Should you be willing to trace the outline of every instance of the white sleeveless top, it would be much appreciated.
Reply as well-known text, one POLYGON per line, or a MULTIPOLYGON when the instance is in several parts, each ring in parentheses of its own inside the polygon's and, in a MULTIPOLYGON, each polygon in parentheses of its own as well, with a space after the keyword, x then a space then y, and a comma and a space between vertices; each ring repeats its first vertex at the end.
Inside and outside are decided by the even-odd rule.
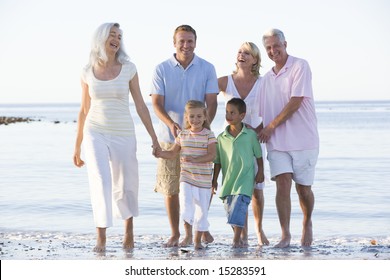
MULTIPOLYGON (((262 119, 259 115, 259 110, 260 104, 255 104, 259 101, 257 96, 260 94, 260 88, 262 77, 259 76, 248 95, 244 100, 246 104, 246 115, 243 122, 250 125, 255 128, 262 123, 262 119)), ((227 85, 224 96, 225 98, 225 105, 230 99, 235 98, 241 98, 241 97, 235 85, 233 80, 232 75, 229 75, 227 85)))
POLYGON ((111 80, 103 81, 96 78, 91 67, 82 71, 82 80, 89 86, 89 93, 91 100, 91 104, 89 112, 86 119, 85 128, 94 131, 107 134, 126 136, 130 136, 135 135, 134 126, 129 107, 129 83, 136 73, 137 72, 136 67, 133 63, 129 62, 122 65, 121 71, 117 77, 111 80))

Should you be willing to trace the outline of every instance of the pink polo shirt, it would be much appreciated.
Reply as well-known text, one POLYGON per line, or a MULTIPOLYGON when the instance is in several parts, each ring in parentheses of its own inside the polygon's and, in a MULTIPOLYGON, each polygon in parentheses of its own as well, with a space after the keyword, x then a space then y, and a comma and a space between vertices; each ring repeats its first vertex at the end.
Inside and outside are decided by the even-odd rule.
POLYGON ((311 84, 312 76, 310 68, 308 64, 305 60, 299 58, 288 56, 287 62, 277 75, 271 70, 266 73, 262 80, 259 97, 260 111, 260 115, 263 119, 264 128, 278 115, 289 101, 291 97, 304 97, 300 107, 286 122, 277 127, 267 144, 267 150, 289 151, 319 149, 319 139, 317 127, 317 121, 313 97, 312 82, 311 84))

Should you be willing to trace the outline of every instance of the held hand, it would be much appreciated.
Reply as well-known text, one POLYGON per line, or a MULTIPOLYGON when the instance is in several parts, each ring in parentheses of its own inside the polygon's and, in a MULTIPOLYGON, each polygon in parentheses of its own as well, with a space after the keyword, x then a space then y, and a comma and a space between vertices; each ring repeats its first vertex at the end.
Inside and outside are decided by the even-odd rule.
POLYGON ((153 148, 152 154, 157 158, 160 158, 162 153, 162 149, 160 148, 153 148))
POLYGON ((156 157, 159 157, 159 155, 162 150, 158 141, 156 140, 154 140, 152 146, 151 145, 152 149, 152 155, 156 157))

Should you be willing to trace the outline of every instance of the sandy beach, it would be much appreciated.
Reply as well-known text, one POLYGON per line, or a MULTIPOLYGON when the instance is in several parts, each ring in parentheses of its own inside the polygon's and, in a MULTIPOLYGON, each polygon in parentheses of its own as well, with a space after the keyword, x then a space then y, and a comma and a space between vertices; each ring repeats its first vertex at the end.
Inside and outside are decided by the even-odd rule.
MULTIPOLYGON (((295 243, 287 249, 276 249, 271 246, 260 247, 255 245, 256 240, 250 239, 248 248, 238 249, 231 249, 231 240, 225 236, 215 236, 217 241, 211 244, 204 250, 194 251, 192 247, 184 248, 163 248, 162 245, 168 236, 136 236, 136 249, 125 253, 121 247, 120 236, 111 236, 110 240, 107 245, 107 252, 103 254, 93 253, 94 239, 92 235, 80 235, 48 234, 44 235, 34 234, 20 234, 17 238, 1 234, 1 248, 2 280, 21 279, 35 279, 44 280, 49 279, 124 279, 237 279, 243 277, 247 279, 313 279, 313 275, 331 275, 336 279, 362 279, 366 278, 387 279, 388 266, 390 258, 390 239, 377 240, 361 239, 342 239, 338 238, 324 240, 318 239, 311 248, 304 249, 295 243)), ((271 244, 275 244, 278 239, 270 238, 271 244)))
POLYGON ((390 260, 390 239, 348 238, 337 238, 317 239, 311 248, 300 247, 299 240, 293 240, 291 246, 285 249, 273 248, 273 244, 277 243, 278 237, 270 238, 271 245, 261 247, 256 245, 255 238, 249 238, 249 247, 236 249, 231 248, 231 240, 229 236, 221 235, 214 236, 216 241, 210 244, 203 250, 195 250, 191 247, 164 248, 163 243, 169 236, 149 235, 135 236, 135 249, 128 251, 123 251, 121 244, 121 235, 108 235, 107 251, 101 255, 92 251, 95 240, 93 235, 71 235, 51 233, 31 233, 7 234, 1 233, 0 249, 1 253, 1 260, 124 260, 128 259, 139 260, 253 260, 257 259, 266 260, 390 260))

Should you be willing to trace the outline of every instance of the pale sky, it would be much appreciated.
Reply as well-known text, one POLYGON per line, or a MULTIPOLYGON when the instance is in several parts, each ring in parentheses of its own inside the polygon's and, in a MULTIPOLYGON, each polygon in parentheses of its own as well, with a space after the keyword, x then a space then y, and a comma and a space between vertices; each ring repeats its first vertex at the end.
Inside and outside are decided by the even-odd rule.
POLYGON ((250 0, 202 0, 190 1, 168 0, 85 0, 67 0, 63 1, 47 0, 0 0, 0 104, 12 103, 63 102, 80 102, 81 91, 79 79, 82 68, 88 61, 92 33, 103 22, 117 22, 121 25, 126 50, 137 67, 142 91, 146 101, 150 101, 149 94, 152 72, 155 66, 172 55, 175 51, 172 39, 174 29, 180 24, 189 24, 196 30, 198 36, 196 54, 214 64, 218 77, 231 74, 235 63, 237 50, 244 41, 251 41, 258 45, 262 56, 262 75, 274 65, 267 56, 261 41, 262 34, 272 26, 285 32, 288 54, 307 59, 312 69, 315 100, 390 100, 390 0, 288 0, 272 1, 250 0))

